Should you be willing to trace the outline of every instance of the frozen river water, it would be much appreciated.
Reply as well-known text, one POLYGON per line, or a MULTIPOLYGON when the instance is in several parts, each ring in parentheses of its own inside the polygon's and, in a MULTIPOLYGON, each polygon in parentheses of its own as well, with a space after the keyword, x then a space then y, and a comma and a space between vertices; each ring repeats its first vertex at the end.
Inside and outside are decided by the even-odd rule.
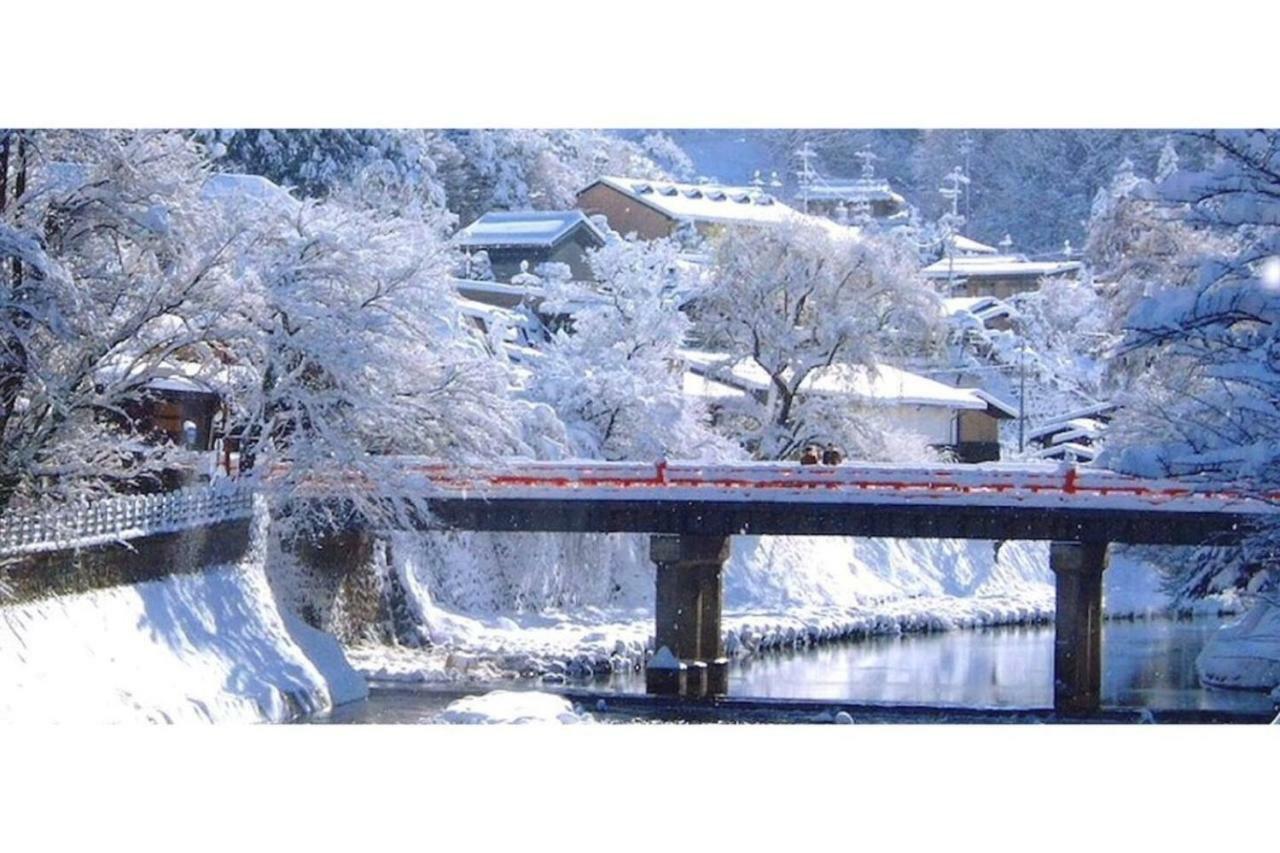
MULTIPOLYGON (((1053 626, 1034 626, 955 631, 936 634, 880 638, 766 655, 734 664, 730 671, 729 695, 739 697, 978 707, 1046 707, 1052 705, 1053 626)), ((1199 686, 1194 660, 1207 638, 1221 623, 1214 619, 1182 620, 1108 621, 1103 628, 1103 705, 1134 708, 1269 712, 1272 700, 1260 693, 1213 690, 1199 686)), ((335 722, 426 722, 458 692, 398 690, 376 691, 368 701, 336 711, 335 722)), ((591 690, 644 693, 643 674, 627 673, 590 683, 591 690)), ((508 689, 540 685, 516 683, 496 685, 508 689)), ((464 692, 484 692, 482 685, 464 692)))

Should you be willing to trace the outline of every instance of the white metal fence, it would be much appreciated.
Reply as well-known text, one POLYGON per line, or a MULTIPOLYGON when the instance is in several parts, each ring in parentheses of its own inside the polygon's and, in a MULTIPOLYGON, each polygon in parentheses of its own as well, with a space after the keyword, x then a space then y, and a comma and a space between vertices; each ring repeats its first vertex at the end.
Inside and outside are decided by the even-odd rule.
POLYGON ((0 556, 5 556, 98 545, 162 533, 194 528, 225 521, 251 517, 253 510, 253 490, 245 486, 219 484, 215 486, 201 486, 160 494, 116 497, 92 502, 63 506, 44 512, 0 517, 0 556))

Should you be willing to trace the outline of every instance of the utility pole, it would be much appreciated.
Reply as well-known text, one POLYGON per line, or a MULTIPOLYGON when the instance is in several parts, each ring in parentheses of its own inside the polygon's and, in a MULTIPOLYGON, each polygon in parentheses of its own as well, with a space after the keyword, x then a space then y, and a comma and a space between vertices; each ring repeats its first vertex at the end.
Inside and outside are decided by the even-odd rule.
MULTIPOLYGON (((964 159, 964 173, 967 184, 971 178, 971 154, 975 143, 969 131, 965 130, 961 138, 959 145, 959 149, 964 159)), ((965 215, 967 221, 970 217, 971 213, 970 195, 970 191, 967 186, 964 193, 965 203, 965 215)))
POLYGON ((808 214, 809 189, 813 182, 816 174, 811 162, 817 154, 806 139, 799 149, 795 152, 801 163, 797 176, 801 193, 802 209, 804 213, 808 214))
POLYGON ((958 200, 962 191, 961 186, 969 181, 962 172, 961 167, 957 166, 943 180, 944 184, 937 192, 951 203, 951 211, 941 216, 939 222, 942 227, 944 250, 948 259, 948 295, 955 295, 954 256, 955 252, 954 237, 966 219, 958 214, 958 200))
POLYGON ((1020 343, 1020 357, 1019 376, 1020 380, 1019 403, 1019 454, 1023 453, 1025 449, 1026 381, 1026 371, 1025 367, 1026 345, 1025 334, 1022 333, 1020 343))

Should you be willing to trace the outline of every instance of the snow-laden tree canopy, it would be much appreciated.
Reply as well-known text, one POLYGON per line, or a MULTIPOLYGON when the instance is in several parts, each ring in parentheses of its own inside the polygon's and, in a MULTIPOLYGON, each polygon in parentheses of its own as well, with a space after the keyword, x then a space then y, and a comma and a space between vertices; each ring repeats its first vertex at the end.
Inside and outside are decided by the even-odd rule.
POLYGON ((6 206, 0 224, 0 335, 4 343, 0 385, 0 510, 15 498, 78 497, 153 479, 180 455, 174 448, 142 441, 131 427, 131 412, 155 381, 173 377, 182 358, 217 365, 213 347, 235 296, 232 271, 239 235, 222 226, 217 207, 201 193, 209 170, 200 148, 174 132, 37 132, 25 135, 26 191, 6 206))
POLYGON ((240 256, 237 273, 245 294, 236 306, 237 336, 230 344, 250 380, 236 390, 245 430, 244 460, 268 473, 276 463, 288 463, 290 474, 283 480, 267 478, 275 486, 289 486, 343 471, 384 478, 377 456, 412 453, 446 460, 525 452, 519 419, 508 392, 512 381, 505 366, 464 329, 447 276, 455 260, 446 240, 427 223, 333 203, 308 201, 290 209, 251 212, 257 236, 240 256))
POLYGON ((858 239, 802 220, 776 228, 728 228, 716 245, 716 260, 709 282, 692 303, 696 340, 706 348, 729 356, 730 365, 747 360, 769 377, 765 402, 750 398, 738 411, 732 426, 759 457, 769 459, 791 458, 810 442, 835 442, 845 446, 851 455, 882 459, 886 451, 884 425, 844 397, 802 393, 802 388, 815 372, 837 366, 872 367, 880 356, 923 352, 934 345, 940 319, 937 297, 923 284, 911 253, 894 243, 870 237, 858 239))
POLYGON ((0 422, 0 500, 74 497, 139 483, 183 462, 181 451, 133 429, 133 416, 155 382, 179 376, 223 391, 243 442, 243 461, 282 494, 308 478, 355 472, 344 484, 381 476, 378 457, 395 452, 451 459, 527 452, 526 431, 555 431, 559 425, 511 397, 509 367, 462 323, 447 275, 457 261, 444 233, 451 217, 421 203, 406 216, 387 206, 386 184, 350 184, 323 200, 300 201, 260 177, 214 175, 203 148, 178 132, 113 132, 41 133, 28 138, 30 184, 0 221, 0 257, 4 262, 0 308, 4 349, 0 422))
MULTIPOLYGON (((1207 168, 1174 171, 1159 186, 1162 198, 1174 208, 1183 226, 1203 236, 1193 275, 1181 274, 1182 263, 1173 263, 1171 275, 1160 267, 1131 312, 1122 350, 1146 368, 1131 383, 1127 406, 1113 426, 1108 450, 1098 462, 1143 475, 1199 476, 1244 491, 1270 492, 1280 484, 1280 131, 1213 131, 1196 134, 1196 139, 1216 152, 1207 168)), ((1227 582, 1245 582, 1258 568, 1275 563, 1276 532, 1265 531, 1245 544, 1244 571, 1238 558, 1227 582)), ((1210 588, 1221 584, 1220 567, 1208 564, 1186 583, 1210 588)))
POLYGON ((536 365, 528 396, 551 406, 565 423, 573 455, 604 459, 721 458, 734 452, 734 444, 711 432, 701 401, 683 394, 683 375, 677 351, 688 332, 689 320, 679 309, 679 297, 690 289, 699 273, 678 257, 677 247, 671 241, 629 242, 615 236, 604 246, 588 256, 599 287, 587 287, 564 279, 547 281, 548 297, 543 310, 572 312, 572 331, 557 332, 536 365))

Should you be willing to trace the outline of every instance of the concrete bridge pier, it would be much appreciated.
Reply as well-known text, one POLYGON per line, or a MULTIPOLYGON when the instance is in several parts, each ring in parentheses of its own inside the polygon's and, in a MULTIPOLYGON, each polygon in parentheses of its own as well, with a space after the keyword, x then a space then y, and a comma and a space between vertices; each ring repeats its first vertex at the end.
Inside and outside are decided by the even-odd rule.
POLYGON ((1101 677, 1102 579, 1107 563, 1107 542, 1052 542, 1050 548, 1050 565, 1055 577, 1054 708, 1059 713, 1073 715, 1091 714, 1099 710, 1101 677))
POLYGON ((650 556, 656 566, 655 649, 659 652, 646 670, 646 688, 649 693, 683 693, 690 696, 721 695, 727 692, 727 660, 724 654, 721 620, 723 597, 722 568, 729 555, 729 537, 698 535, 653 535, 650 540, 650 556), (671 655, 661 654, 664 647, 671 655))

